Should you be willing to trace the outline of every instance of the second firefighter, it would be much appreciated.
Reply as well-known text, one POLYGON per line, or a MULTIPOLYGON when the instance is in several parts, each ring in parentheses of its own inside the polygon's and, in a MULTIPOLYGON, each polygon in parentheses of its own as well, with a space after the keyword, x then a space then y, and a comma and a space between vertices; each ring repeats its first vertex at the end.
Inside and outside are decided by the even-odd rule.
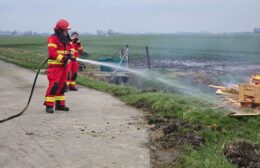
POLYGON ((77 91, 76 85, 77 73, 79 69, 79 64, 76 58, 79 58, 81 53, 83 52, 83 48, 81 43, 79 39, 79 34, 77 32, 73 32, 71 36, 71 41, 72 39, 71 46, 73 50, 73 54, 74 53, 70 62, 68 66, 68 77, 67 84, 70 91, 77 91))

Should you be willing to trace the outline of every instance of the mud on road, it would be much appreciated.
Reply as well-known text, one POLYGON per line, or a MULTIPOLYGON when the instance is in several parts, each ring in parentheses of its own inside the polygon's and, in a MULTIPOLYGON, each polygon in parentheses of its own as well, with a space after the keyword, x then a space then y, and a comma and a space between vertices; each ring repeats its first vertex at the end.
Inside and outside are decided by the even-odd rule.
POLYGON ((202 126, 198 124, 192 124, 186 121, 181 120, 176 118, 170 118, 172 119, 154 120, 149 123, 153 126, 150 130, 151 152, 151 162, 154 167, 176 167, 180 166, 179 163, 179 157, 182 151, 183 144, 191 144, 191 146, 198 149, 200 147, 205 143, 205 141, 198 131, 202 130, 202 126))

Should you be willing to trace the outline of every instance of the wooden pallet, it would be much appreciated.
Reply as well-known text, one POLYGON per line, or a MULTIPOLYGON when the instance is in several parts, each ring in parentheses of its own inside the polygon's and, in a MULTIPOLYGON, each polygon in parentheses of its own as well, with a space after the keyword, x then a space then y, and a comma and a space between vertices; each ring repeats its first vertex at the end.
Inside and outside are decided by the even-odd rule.
POLYGON ((260 85, 246 84, 240 84, 239 87, 239 101, 242 103, 248 103, 259 104, 260 106, 260 85))
POLYGON ((209 87, 217 89, 215 94, 221 95, 224 100, 224 104, 228 104, 237 109, 236 111, 227 114, 227 116, 235 117, 248 116, 256 116, 260 115, 260 109, 256 109, 252 112, 245 112, 242 108, 246 107, 246 108, 259 105, 258 106, 260 107, 260 86, 256 85, 248 84, 241 84, 234 88, 229 88, 222 86, 209 85, 209 87))

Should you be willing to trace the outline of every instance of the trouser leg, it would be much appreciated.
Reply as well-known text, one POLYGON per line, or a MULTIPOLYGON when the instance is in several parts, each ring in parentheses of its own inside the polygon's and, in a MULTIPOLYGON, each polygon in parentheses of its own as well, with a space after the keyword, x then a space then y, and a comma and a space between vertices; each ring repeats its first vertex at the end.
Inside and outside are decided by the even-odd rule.
POLYGON ((67 79, 67 69, 65 68, 63 69, 62 70, 61 75, 59 81, 59 88, 57 93, 55 97, 56 106, 65 106, 65 94, 64 94, 67 87, 67 83, 66 85, 67 79))
POLYGON ((71 71, 70 86, 70 88, 75 88, 76 84, 77 74, 79 67, 78 62, 76 61, 74 61, 72 62, 71 71))
POLYGON ((71 60, 67 66, 66 71, 67 69, 67 72, 66 77, 67 75, 66 81, 67 87, 69 87, 71 76, 71 71, 72 63, 71 60))
POLYGON ((49 84, 47 90, 46 89, 45 100, 44 105, 48 106, 53 107, 55 102, 55 97, 59 89, 59 83, 54 79, 58 78, 56 76, 55 69, 53 68, 49 68, 47 72, 47 76, 49 81, 49 84))

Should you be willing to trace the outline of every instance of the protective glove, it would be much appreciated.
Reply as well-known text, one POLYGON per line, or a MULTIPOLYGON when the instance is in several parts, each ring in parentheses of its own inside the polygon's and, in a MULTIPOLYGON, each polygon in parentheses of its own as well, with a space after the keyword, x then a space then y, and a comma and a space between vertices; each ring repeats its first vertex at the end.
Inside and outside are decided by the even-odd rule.
POLYGON ((72 55, 73 54, 69 53, 65 56, 63 63, 64 61, 64 64, 67 64, 68 62, 68 60, 72 59, 72 55))
POLYGON ((77 57, 76 56, 72 56, 71 59, 71 60, 75 61, 77 57))
POLYGON ((81 46, 81 43, 79 39, 77 42, 78 46, 81 46))
POLYGON ((80 42, 79 38, 74 38, 73 41, 75 43, 80 44, 80 42))

